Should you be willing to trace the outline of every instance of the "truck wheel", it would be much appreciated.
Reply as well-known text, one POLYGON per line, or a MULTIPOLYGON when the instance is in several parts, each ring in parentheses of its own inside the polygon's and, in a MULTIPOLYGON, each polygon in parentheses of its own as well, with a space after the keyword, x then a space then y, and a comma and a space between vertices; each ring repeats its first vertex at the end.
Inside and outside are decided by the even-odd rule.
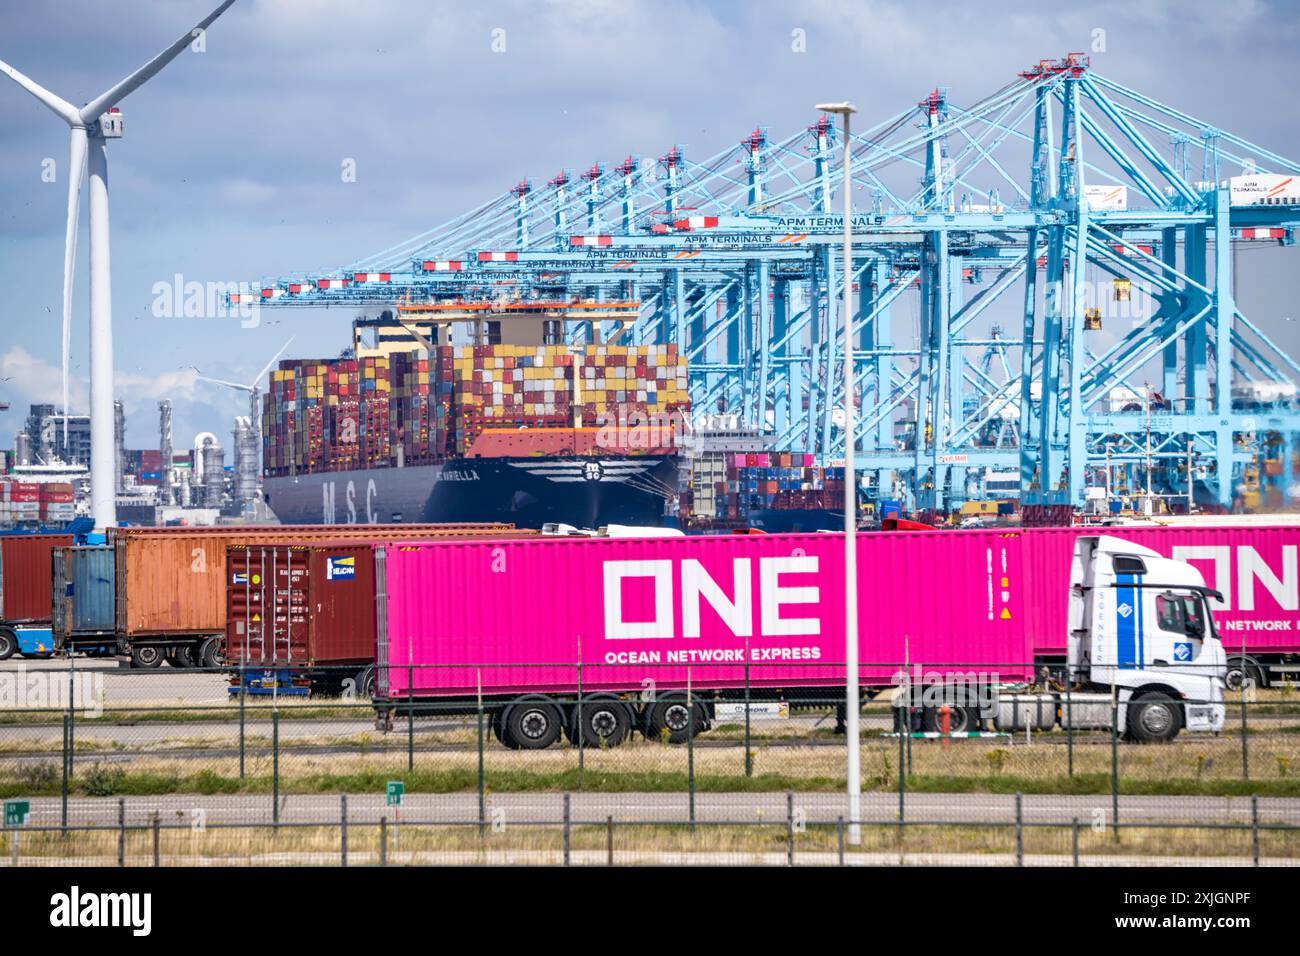
POLYGON ((133 647, 131 653, 131 664, 133 668, 142 669, 155 669, 161 666, 165 655, 159 647, 152 645, 139 645, 133 647))
POLYGON ((376 681, 374 666, 368 666, 357 674, 355 681, 355 693, 364 698, 371 698, 374 696, 376 681))
POLYGON ((562 718, 559 708, 549 701, 538 699, 527 699, 512 704, 503 715, 503 742, 513 742, 517 749, 530 750, 545 749, 557 741, 562 733, 562 718))
POLYGON ((1246 658, 1238 657, 1228 658, 1225 679, 1227 690, 1237 691, 1241 690, 1247 680, 1253 680, 1255 688, 1261 688, 1266 686, 1262 670, 1252 661, 1246 658))
POLYGON ((11 629, 5 628, 0 628, 0 661, 10 658, 17 650, 18 645, 15 633, 11 629))
MULTIPOLYGON (((632 714, 625 703, 615 698, 602 698, 583 700, 581 710, 581 740, 583 747, 614 747, 623 743, 632 729, 632 714)), ((570 742, 576 746, 579 742, 579 708, 575 705, 572 711, 571 720, 566 723, 565 732, 570 742)))
MULTIPOLYGON (((973 708, 965 705, 950 705, 949 728, 949 733, 963 733, 977 730, 978 721, 977 714, 973 708)), ((923 725, 926 732, 942 732, 942 720, 940 709, 927 707, 923 713, 923 725)))
POLYGON ((178 646, 167 651, 165 656, 169 665, 178 669, 187 669, 195 667, 195 649, 189 646, 178 646))
POLYGON ((221 638, 212 637, 202 643, 199 653, 199 666, 205 669, 220 669, 225 663, 221 638))
POLYGON ((1166 694, 1159 692, 1148 692, 1134 699, 1129 705, 1127 717, 1127 732, 1132 739, 1142 742, 1166 742, 1176 737, 1182 725, 1181 706, 1166 694))
POLYGON ((704 728, 705 722, 703 709, 698 701, 692 703, 689 711, 685 697, 673 695, 661 698, 650 705, 646 712, 644 732, 649 739, 676 744, 685 743, 692 732, 690 711, 694 710, 694 722, 693 733, 697 734, 704 728))

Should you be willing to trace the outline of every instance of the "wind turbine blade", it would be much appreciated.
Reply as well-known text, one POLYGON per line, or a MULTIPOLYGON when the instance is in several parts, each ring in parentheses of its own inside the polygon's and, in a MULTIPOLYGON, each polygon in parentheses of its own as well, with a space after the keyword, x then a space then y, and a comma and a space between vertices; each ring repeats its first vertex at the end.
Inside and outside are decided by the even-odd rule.
POLYGON ((0 71, 6 74, 69 124, 79 125, 81 121, 79 110, 73 105, 40 85, 5 62, 0 61, 0 71))
POLYGON ((249 391, 250 387, 244 384, 217 379, 199 374, 197 377, 199 380, 232 388, 243 391, 249 391))
POLYGON ((224 0, 220 6, 190 30, 188 30, 170 46, 131 74, 81 108, 79 112, 81 122, 87 124, 92 123, 107 110, 118 103, 133 91, 154 76, 193 41, 195 31, 204 30, 222 14, 235 0, 224 0))
POLYGON ((64 448, 68 448, 69 379, 72 309, 72 299, 81 189, 87 157, 87 133, 85 127, 73 126, 70 133, 69 165, 67 174, 68 184, 63 283, 62 318, 62 397, 64 448))
POLYGON ((253 381, 250 388, 255 390, 259 385, 262 379, 270 370, 292 343, 295 337, 291 337, 262 369, 253 381))

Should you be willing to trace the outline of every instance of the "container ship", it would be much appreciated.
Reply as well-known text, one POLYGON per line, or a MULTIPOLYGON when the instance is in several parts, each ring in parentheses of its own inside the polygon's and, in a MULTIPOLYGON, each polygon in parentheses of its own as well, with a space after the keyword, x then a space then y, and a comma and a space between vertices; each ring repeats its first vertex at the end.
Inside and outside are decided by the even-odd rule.
POLYGON ((611 524, 659 525, 676 503, 679 478, 678 436, 689 418, 686 366, 675 345, 557 344, 559 322, 544 319, 477 320, 466 344, 452 344, 452 324, 445 315, 388 313, 353 323, 353 346, 339 359, 282 360, 263 399, 263 495, 270 510, 284 523, 422 523, 494 521, 532 529, 554 522, 590 528, 611 524))

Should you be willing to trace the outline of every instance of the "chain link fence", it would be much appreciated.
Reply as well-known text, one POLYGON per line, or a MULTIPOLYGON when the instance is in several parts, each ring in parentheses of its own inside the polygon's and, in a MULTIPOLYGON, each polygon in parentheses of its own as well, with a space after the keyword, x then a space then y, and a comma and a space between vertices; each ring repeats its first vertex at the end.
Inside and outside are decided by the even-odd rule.
POLYGON ((850 821, 844 792, 847 760, 842 692, 832 686, 780 693, 771 688, 641 690, 628 696, 594 687, 577 694, 504 699, 486 695, 436 700, 396 696, 371 702, 365 674, 124 669, 109 662, 79 659, 58 665, 8 661, 0 671, 0 793, 16 815, 0 833, 0 865, 86 865, 518 863, 623 864, 646 863, 1105 865, 1186 863, 1289 864, 1300 859, 1300 693, 1288 686, 1233 691, 1222 733, 1186 733, 1162 745, 1130 742, 1112 726, 1087 731, 1033 723, 1012 732, 959 708, 900 708, 888 687, 861 706, 862 797, 859 819, 850 821))

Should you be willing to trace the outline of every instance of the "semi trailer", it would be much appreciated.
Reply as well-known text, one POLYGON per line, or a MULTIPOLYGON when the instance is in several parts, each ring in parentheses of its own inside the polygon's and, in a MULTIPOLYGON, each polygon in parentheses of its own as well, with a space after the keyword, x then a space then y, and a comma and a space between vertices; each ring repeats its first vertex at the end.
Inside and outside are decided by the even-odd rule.
MULTIPOLYGON (((401 542, 374 545, 377 657, 374 702, 381 730, 407 709, 486 714, 499 741, 515 749, 544 749, 564 736, 613 747, 635 732, 672 742, 709 729, 719 703, 731 701, 845 702, 843 536, 833 534, 635 539, 560 538, 494 542, 401 542)), ((1208 603, 1217 597, 1194 567, 1119 538, 1089 535, 1076 540, 1065 574, 1045 574, 1030 536, 1020 531, 864 533, 856 539, 860 682, 871 691, 906 689, 899 702, 931 729, 950 720, 950 729, 1017 729, 1031 718, 1038 726, 1111 727, 1137 740, 1169 740, 1183 730, 1216 732, 1223 727, 1225 657, 1208 603), (1067 651, 1067 675, 1061 687, 1035 687, 1037 622, 1030 610, 1055 591, 1069 608, 1057 624, 1067 651)))

